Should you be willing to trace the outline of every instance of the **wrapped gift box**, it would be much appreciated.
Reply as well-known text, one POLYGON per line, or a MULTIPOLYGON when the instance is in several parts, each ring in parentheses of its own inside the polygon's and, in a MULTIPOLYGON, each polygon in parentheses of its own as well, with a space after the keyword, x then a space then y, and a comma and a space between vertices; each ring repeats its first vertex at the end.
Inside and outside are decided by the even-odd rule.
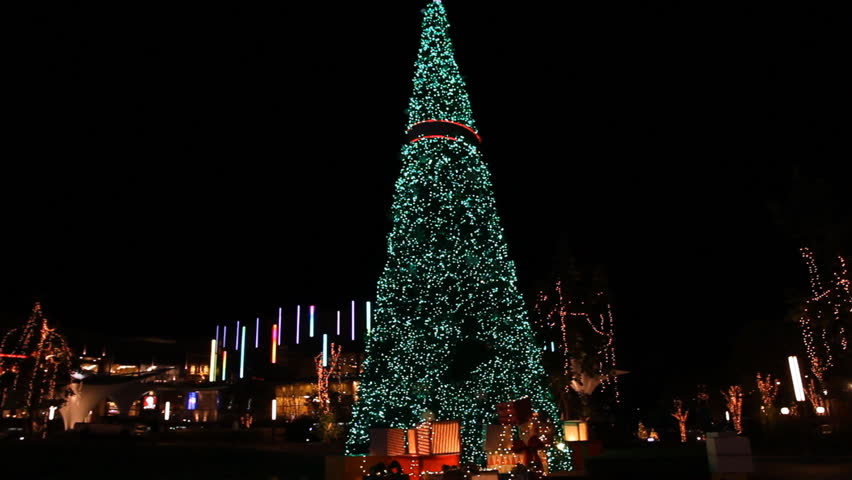
POLYGON ((405 430, 393 428, 377 428, 375 429, 370 429, 370 435, 369 456, 401 456, 405 454, 405 430))

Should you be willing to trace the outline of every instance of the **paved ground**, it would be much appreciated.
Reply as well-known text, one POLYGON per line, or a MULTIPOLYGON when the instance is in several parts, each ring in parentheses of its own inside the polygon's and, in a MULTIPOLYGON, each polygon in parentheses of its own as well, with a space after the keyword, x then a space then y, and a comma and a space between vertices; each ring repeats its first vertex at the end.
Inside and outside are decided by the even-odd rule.
MULTIPOLYGON (((219 441, 215 445, 131 440, 112 440, 21 442, 0 443, 0 478, 36 480, 94 480, 105 479, 128 480, 144 479, 185 480, 323 480, 324 455, 330 452, 328 448, 315 444, 280 444, 219 441)), ((683 447, 675 446, 652 449, 642 448, 611 450, 588 464, 585 479, 652 479, 711 480, 702 446, 683 447)), ((748 476, 749 480, 852 480, 852 456, 813 457, 793 456, 779 457, 755 456, 755 473, 748 476)))

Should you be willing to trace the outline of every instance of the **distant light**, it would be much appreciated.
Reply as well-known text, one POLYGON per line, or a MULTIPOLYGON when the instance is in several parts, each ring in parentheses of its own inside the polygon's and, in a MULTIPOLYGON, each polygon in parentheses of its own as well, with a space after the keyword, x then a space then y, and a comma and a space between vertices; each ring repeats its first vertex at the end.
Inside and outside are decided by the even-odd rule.
POLYGON ((170 401, 166 401, 165 404, 164 418, 167 422, 170 418, 170 401))
POLYGON ((327 368, 328 364, 328 336, 327 334, 323 334, 323 339, 322 362, 322 366, 327 368))
MULTIPOLYGON (((257 349, 259 346, 259 338, 260 324, 260 320, 258 316, 256 319, 256 327, 255 334, 256 332, 255 339, 255 348, 257 349)), ((280 321, 279 323, 279 333, 280 331, 280 321)))
POLYGON ((55 412, 57 408, 56 406, 50 406, 49 409, 48 420, 54 420, 55 416, 55 412))
POLYGON ((556 445, 556 446, 560 451, 564 451, 566 446, 565 445, 565 444, 561 442, 556 445))
POLYGON ((315 311, 315 305, 310 305, 309 308, 309 337, 313 338, 314 337, 314 333, 315 311))
POLYGON ((274 422, 277 418, 277 401, 278 400, 274 399, 271 402, 271 418, 274 422))
POLYGON ((188 393, 187 402, 187 410, 194 410, 197 408, 197 404, 198 394, 196 391, 193 391, 188 393))
POLYGON ((210 382, 214 382, 215 380, 216 363, 217 339, 213 339, 211 342, 210 360, 209 379, 210 382))
POLYGON ((817 406, 819 407, 816 407, 816 413, 821 415, 825 413, 826 411, 825 407, 821 406, 817 406))
POLYGON ((236 323, 236 331, 235 346, 235 350, 239 350, 240 342, 240 333, 241 335, 240 326, 240 322, 239 319, 236 323))
POLYGON ((555 343, 556 342, 552 341, 550 342, 551 352, 555 352, 555 343))
POLYGON ((790 409, 787 407, 783 407, 780 409, 780 413, 783 415, 789 415, 790 413, 790 409))
POLYGON ((731 420, 729 411, 725 411, 725 415, 726 421, 730 421, 731 420))
POLYGON ((245 346, 246 328, 245 324, 242 328, 242 336, 241 343, 240 358, 239 377, 240 379, 244 378, 245 354, 245 346))
POLYGON ((797 356, 789 356, 788 361, 793 383, 796 401, 801 402, 805 401, 805 396, 802 379, 799 367, 797 356))
POLYGON ((300 326, 301 310, 300 305, 297 305, 296 314, 296 324, 295 343, 298 344, 300 343, 300 326))
POLYGON ((271 363, 277 363, 277 348, 276 341, 278 333, 277 324, 272 324, 272 336, 271 359, 271 363))
MULTIPOLYGON (((351 302, 351 340, 355 342, 355 302, 353 299, 351 302)), ((850 388, 852 388, 852 384, 850 384, 850 388)))
POLYGON ((654 442, 656 441, 655 438, 651 437, 649 437, 648 439, 647 437, 647 442, 654 442))
POLYGON ((368 335, 371 331, 371 302, 367 300, 366 305, 366 326, 368 335))
POLYGON ((227 350, 223 350, 222 355, 222 381, 226 381, 227 365, 227 350))
POLYGON ((277 345, 281 346, 281 338, 283 330, 282 327, 282 307, 279 307, 278 312, 278 332, 277 345))
POLYGON ((336 333, 339 337, 341 330, 341 312, 339 309, 337 312, 337 324, 336 333))

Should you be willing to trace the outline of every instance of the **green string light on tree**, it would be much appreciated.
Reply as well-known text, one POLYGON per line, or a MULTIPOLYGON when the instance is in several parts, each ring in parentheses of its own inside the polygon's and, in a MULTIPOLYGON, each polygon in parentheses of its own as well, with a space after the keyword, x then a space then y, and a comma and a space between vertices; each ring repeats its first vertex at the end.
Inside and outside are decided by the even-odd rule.
MULTIPOLYGON (((368 339, 363 377, 347 441, 347 454, 359 454, 367 452, 370 428, 414 428, 428 411, 438 420, 461 420, 462 429, 462 461, 484 464, 484 427, 497 421, 496 404, 530 396, 534 408, 546 420, 558 420, 558 412, 546 386, 540 348, 536 346, 516 284, 516 276, 496 210, 489 172, 482 160, 466 89, 453 55, 444 6, 435 0, 424 10, 423 31, 409 110, 408 141, 402 148, 403 168, 396 185, 392 208, 393 226, 388 239, 388 258, 378 284, 374 327, 368 339)), ((562 441, 561 428, 554 428, 554 441, 547 447, 550 470, 570 470, 570 452, 555 448, 562 441)))

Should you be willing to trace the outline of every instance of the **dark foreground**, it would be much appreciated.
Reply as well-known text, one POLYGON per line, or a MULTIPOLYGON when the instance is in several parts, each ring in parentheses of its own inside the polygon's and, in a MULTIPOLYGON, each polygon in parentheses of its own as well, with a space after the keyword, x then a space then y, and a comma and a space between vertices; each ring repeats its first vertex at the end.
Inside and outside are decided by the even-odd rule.
MULTIPOLYGON (((0 479, 55 480, 144 479, 217 480, 221 479, 270 480, 324 480, 324 455, 332 452, 329 448, 316 444, 276 444, 237 441, 209 443, 151 442, 133 439, 104 439, 74 440, 67 439, 58 441, 0 443, 0 479)), ((703 446, 658 445, 653 448, 630 448, 610 450, 588 462, 587 477, 610 479, 644 479, 667 478, 683 480, 707 480, 711 479, 703 446)), ((755 480, 791 480, 795 479, 846 480, 852 478, 852 456, 835 455, 829 457, 809 456, 755 457, 756 472, 747 478, 755 480)))

